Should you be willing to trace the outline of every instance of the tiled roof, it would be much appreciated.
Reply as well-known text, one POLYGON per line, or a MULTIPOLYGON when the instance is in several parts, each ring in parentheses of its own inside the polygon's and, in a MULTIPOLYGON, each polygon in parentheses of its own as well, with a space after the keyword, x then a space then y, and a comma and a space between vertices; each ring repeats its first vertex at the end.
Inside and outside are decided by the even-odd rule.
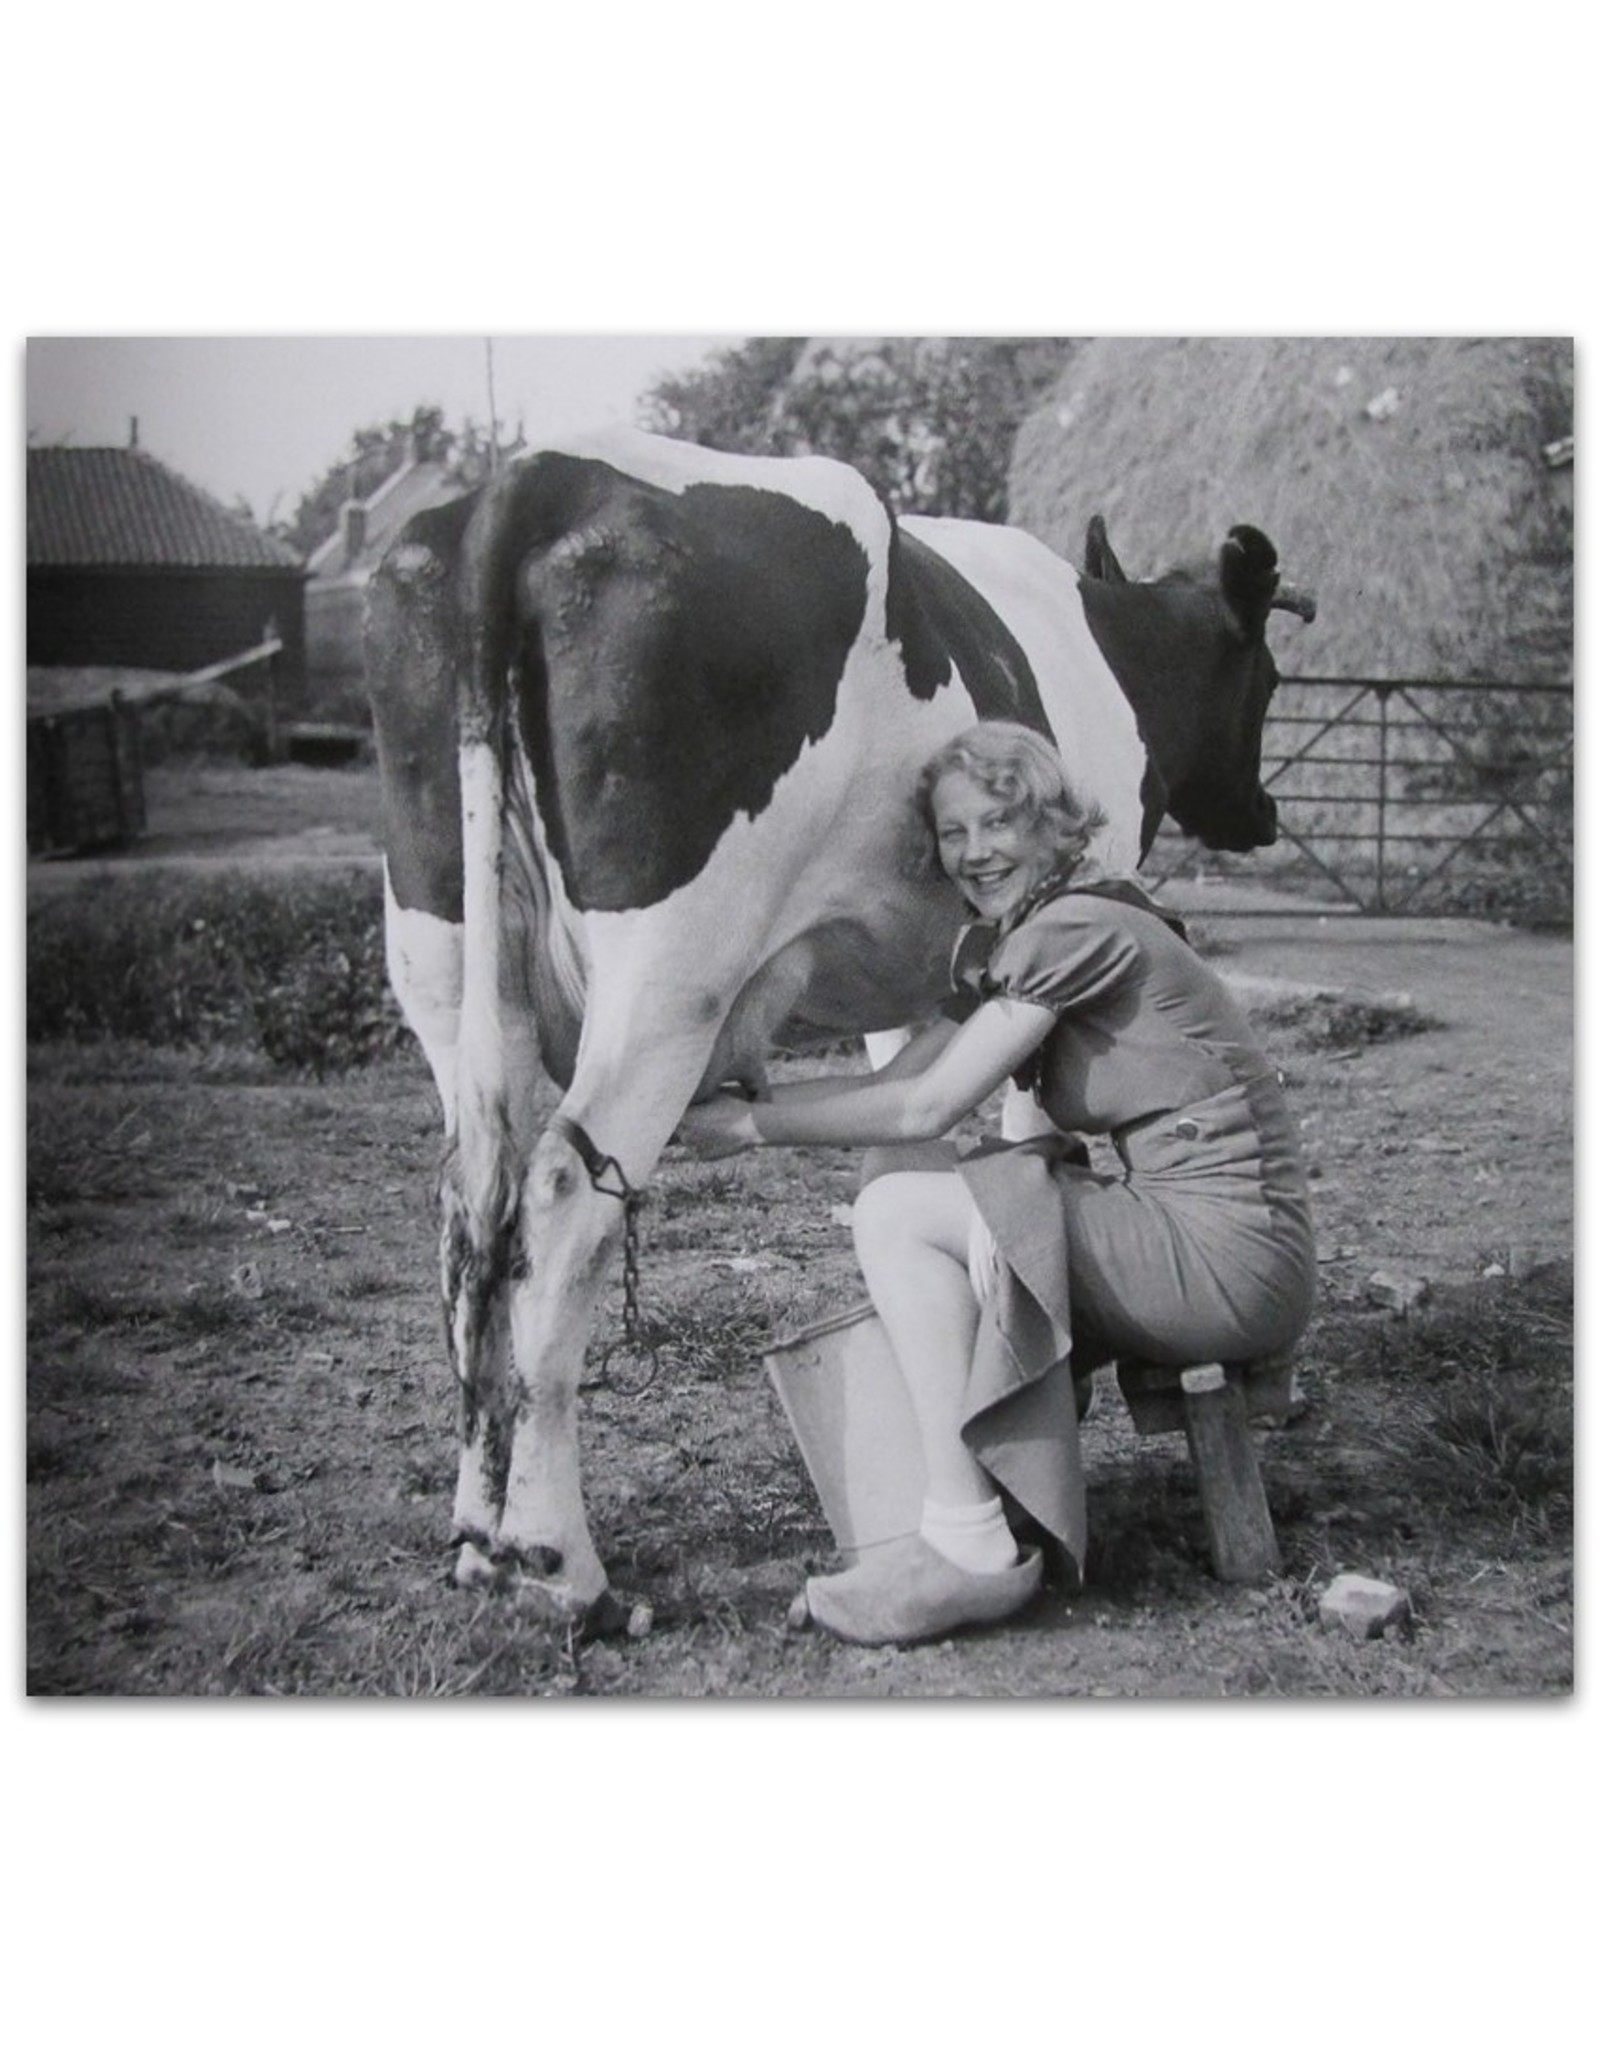
POLYGON ((51 447, 28 450, 27 484, 27 560, 30 567, 134 567, 280 569, 301 567, 300 556, 288 545, 260 531, 140 449, 51 447))
POLYGON ((445 503, 461 495, 467 487, 454 477, 441 462, 409 462, 384 481, 365 502, 365 535, 362 547, 353 558, 347 553, 343 523, 311 554, 307 567, 313 578, 336 580, 345 576, 360 577, 371 572, 395 536, 413 514, 445 503))

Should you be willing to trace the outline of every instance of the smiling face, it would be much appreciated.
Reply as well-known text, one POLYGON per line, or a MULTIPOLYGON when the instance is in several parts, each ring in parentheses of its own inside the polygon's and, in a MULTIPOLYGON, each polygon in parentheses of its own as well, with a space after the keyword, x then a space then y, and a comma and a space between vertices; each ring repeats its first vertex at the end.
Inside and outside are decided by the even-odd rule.
POLYGON ((1023 804, 1004 800, 963 770, 954 768, 942 776, 929 795, 929 804, 940 863, 980 918, 995 923, 1004 918, 1056 865, 1059 849, 1049 828, 1023 804))

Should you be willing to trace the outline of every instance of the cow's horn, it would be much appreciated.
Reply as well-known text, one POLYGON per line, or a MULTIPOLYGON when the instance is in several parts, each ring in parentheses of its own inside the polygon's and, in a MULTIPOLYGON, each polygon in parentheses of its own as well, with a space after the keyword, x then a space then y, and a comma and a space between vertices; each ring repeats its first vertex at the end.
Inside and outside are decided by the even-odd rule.
POLYGON ((1308 624, 1314 621, 1317 613, 1317 600, 1313 594, 1288 584, 1280 584, 1270 602, 1270 608, 1285 610, 1295 614, 1308 624))

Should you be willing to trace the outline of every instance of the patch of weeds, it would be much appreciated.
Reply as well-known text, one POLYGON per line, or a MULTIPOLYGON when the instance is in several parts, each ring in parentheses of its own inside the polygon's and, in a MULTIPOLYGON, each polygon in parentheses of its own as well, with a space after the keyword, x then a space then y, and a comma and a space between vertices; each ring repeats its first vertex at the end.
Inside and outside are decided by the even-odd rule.
POLYGON ((98 1103, 87 1116, 84 1104, 73 1104, 71 1113, 58 1097, 42 1106, 31 1097, 27 1137, 27 1204, 31 1210, 67 1205, 116 1202, 150 1195, 157 1187, 151 1157, 154 1135, 150 1120, 131 1111, 109 1126, 98 1103))
POLYGON ((576 1689, 576 1648, 569 1630, 551 1625, 520 1606, 515 1592, 484 1595, 463 1624, 450 1617, 420 1637, 409 1615, 397 1614, 391 1626, 375 1625, 362 1672, 348 1690, 365 1696, 413 1692, 439 1697, 536 1695, 576 1689))
POLYGON ((348 1674, 337 1690, 346 1696, 445 1699, 484 1694, 538 1693, 552 1690, 565 1665, 564 1648, 545 1631, 525 1640, 513 1620, 508 1634, 509 1603, 496 1600, 486 1623, 481 1616, 463 1619, 457 1612, 423 1618, 410 1609, 368 1618, 359 1638, 353 1643, 348 1674))
POLYGON ((1286 991, 1249 997, 1247 1004, 1252 1020, 1265 1029, 1281 1032, 1304 1051, 1325 1052, 1358 1049, 1443 1028, 1442 1021, 1419 1009, 1408 996, 1367 998, 1330 990, 1286 991))
POLYGON ((681 1307, 653 1298, 640 1305, 647 1349, 642 1357, 626 1344, 620 1308, 607 1304, 598 1317, 587 1355, 584 1389, 590 1393, 605 1385, 622 1397, 688 1379, 722 1382, 734 1375, 744 1375, 770 1339, 770 1318, 737 1304, 726 1307, 713 1300, 691 1307, 681 1307))
POLYGON ((216 1288, 180 1297, 165 1306, 162 1319, 176 1343, 205 1338, 255 1335, 261 1325, 261 1304, 216 1288))
POLYGON ((1439 1389, 1437 1398, 1408 1418, 1399 1438, 1401 1450, 1420 1487, 1464 1512, 1487 1514, 1517 1522, 1531 1516, 1535 1528, 1565 1529, 1571 1527, 1573 1508, 1573 1438, 1570 1390, 1550 1390, 1522 1375, 1503 1375, 1476 1372, 1455 1386, 1439 1389))
POLYGON ((78 1401, 92 1401, 103 1397, 133 1395, 146 1391, 145 1377, 99 1357, 56 1353, 48 1357, 30 1361, 28 1373, 29 1399, 57 1407, 78 1401))
POLYGON ((821 1516, 797 1452, 760 1455, 748 1448, 719 1462, 707 1476, 712 1499, 705 1504, 713 1509, 703 1533, 707 1539, 731 1544, 736 1564, 759 1563, 819 1537, 821 1516))
POLYGON ((744 1176, 728 1169, 705 1167, 693 1170, 681 1177, 669 1176, 674 1160, 661 1173, 651 1190, 651 1211, 663 1220, 700 1217, 708 1207, 730 1206, 740 1210, 767 1207, 768 1203, 760 1191, 748 1187, 744 1176))
POLYGON ((28 1214, 29 1237, 41 1246, 65 1245, 67 1240, 80 1237, 93 1237, 103 1226, 103 1214, 98 1204, 71 1201, 30 1202, 28 1214))
POLYGON ((139 1306, 141 1320, 159 1320, 176 1343, 217 1337, 248 1340, 256 1343, 275 1335, 311 1335, 337 1326, 335 1320, 317 1303, 303 1301, 269 1287, 256 1297, 215 1288, 139 1306))
POLYGON ((1572 1269, 1565 1261, 1523 1281, 1506 1281, 1453 1291, 1421 1315, 1378 1327, 1363 1357, 1355 1359, 1383 1380, 1389 1412, 1374 1435, 1406 1475, 1409 1488, 1437 1514, 1496 1522, 1511 1541, 1571 1530, 1574 1456, 1572 1269))
POLYGON ((324 1662, 351 1603, 327 1588, 295 1586, 252 1604, 248 1621, 239 1623, 220 1652, 215 1688, 229 1693, 272 1694, 326 1688, 324 1662))
POLYGON ((351 1304, 373 1301, 393 1296, 397 1292, 395 1276, 382 1274, 370 1268, 362 1268, 352 1272, 338 1274, 331 1282, 331 1292, 339 1301, 351 1304))
POLYGON ((171 1213, 166 1230, 167 1239, 176 1249, 207 1248, 236 1237, 238 1226, 236 1215, 215 1204, 203 1207, 182 1205, 171 1213))
POLYGON ((70 1330, 88 1332, 125 1327, 136 1315, 136 1307, 125 1294, 97 1282, 67 1277, 54 1279, 39 1288, 35 1302, 30 1303, 29 1322, 32 1330, 57 1334, 70 1330))
POLYGON ((86 1476, 93 1467, 93 1460, 86 1455, 82 1433, 75 1428, 37 1423, 30 1425, 26 1448, 26 1482, 31 1485, 40 1485, 55 1481, 86 1476))

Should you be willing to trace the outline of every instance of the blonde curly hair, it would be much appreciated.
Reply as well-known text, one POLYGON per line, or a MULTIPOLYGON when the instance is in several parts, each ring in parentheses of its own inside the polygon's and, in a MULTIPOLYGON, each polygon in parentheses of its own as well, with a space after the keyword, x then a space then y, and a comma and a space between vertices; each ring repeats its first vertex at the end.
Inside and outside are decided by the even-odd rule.
POLYGON ((1079 864, 1094 834, 1106 825, 1105 813, 1098 804, 1083 802, 1072 788, 1059 752, 1051 742, 1029 728, 1007 721, 985 721, 971 727, 944 744, 921 768, 916 788, 916 809, 931 836, 934 830, 933 797, 938 786, 950 773, 964 773, 997 800, 1024 816, 1052 846, 1055 868, 1065 871, 1079 864))

